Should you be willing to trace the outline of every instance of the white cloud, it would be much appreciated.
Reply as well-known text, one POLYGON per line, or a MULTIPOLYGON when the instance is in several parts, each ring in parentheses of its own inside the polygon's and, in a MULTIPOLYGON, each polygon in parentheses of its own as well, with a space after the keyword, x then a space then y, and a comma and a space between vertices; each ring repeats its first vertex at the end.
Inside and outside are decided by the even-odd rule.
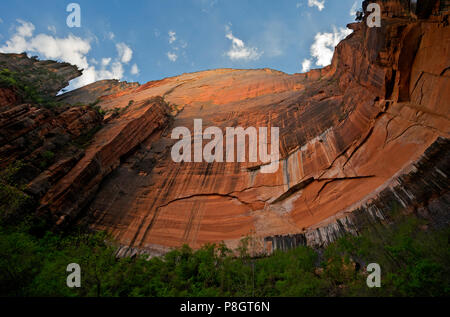
POLYGON ((325 0, 308 0, 308 6, 311 7, 316 6, 320 12, 321 11, 324 9, 325 5, 325 0))
POLYGON ((175 53, 169 52, 167 54, 168 59, 173 62, 175 62, 176 61, 178 57, 175 53))
POLYGON ((138 64, 133 64, 131 70, 131 74, 134 75, 138 75, 139 73, 139 69, 137 65, 138 64))
POLYGON ((106 66, 109 65, 112 59, 110 58, 102 58, 102 66, 106 66))
POLYGON ((129 46, 128 46, 124 43, 118 43, 117 45, 116 43, 116 48, 119 55, 120 60, 124 63, 128 63, 131 61, 133 54, 133 52, 129 46))
POLYGON ((172 30, 168 32, 168 39, 169 45, 170 47, 168 53, 167 51, 167 56, 170 61, 173 62, 177 61, 179 57, 186 57, 186 53, 185 50, 188 45, 189 44, 185 41, 181 39, 177 38, 177 36, 176 32, 172 30))
POLYGON ((308 72, 311 68, 312 62, 310 59, 304 59, 302 63, 302 70, 303 74, 304 72, 308 72))
POLYGON ((326 66, 330 64, 334 53, 334 49, 340 41, 352 33, 352 30, 344 28, 339 28, 333 27, 333 33, 316 33, 315 40, 311 47, 311 54, 314 59, 317 66, 326 66))
POLYGON ((27 47, 27 38, 32 36, 35 29, 34 25, 30 23, 20 20, 16 20, 21 24, 16 28, 16 32, 11 38, 11 39, 6 42, 6 45, 0 48, 0 52, 5 53, 20 53, 25 51, 27 47))
POLYGON ((34 25, 32 23, 24 21, 20 19, 17 19, 17 23, 18 21, 21 25, 16 28, 16 33, 18 36, 27 37, 31 37, 35 29, 34 25))
POLYGON ((229 26, 226 26, 226 33, 225 37, 232 41, 232 45, 230 49, 226 54, 231 60, 258 60, 263 53, 264 52, 259 52, 257 48, 253 47, 247 47, 243 41, 237 37, 233 36, 232 32, 229 26))
POLYGON ((115 38, 115 34, 113 32, 109 32, 107 35, 107 37, 111 40, 113 40, 115 38))
POLYGON ((98 63, 95 59, 91 59, 89 64, 87 55, 91 49, 90 40, 81 38, 70 34, 64 38, 59 38, 54 36, 41 33, 33 36, 35 28, 32 23, 20 20, 16 21, 20 24, 16 27, 16 31, 12 36, 0 49, 0 53, 17 53, 28 52, 37 53, 42 59, 49 59, 67 62, 74 65, 83 70, 83 75, 72 81, 67 90, 75 89, 99 80, 108 79, 121 79, 124 74, 123 63, 128 63, 132 57, 132 51, 129 47, 122 43, 118 44, 118 58, 113 61, 111 58, 102 58, 100 68, 95 68, 98 63))
POLYGON ((123 64, 118 61, 116 61, 111 64, 111 68, 109 69, 103 68, 103 67, 99 70, 95 70, 95 68, 94 67, 94 71, 96 71, 96 80, 105 79, 120 79, 123 77, 124 73, 123 64))
POLYGON ((171 44, 175 42, 177 38, 176 37, 176 32, 172 31, 170 31, 168 32, 169 38, 169 44, 171 44))
POLYGON ((0 52, 5 53, 19 53, 27 51, 36 52, 49 59, 56 59, 65 61, 76 65, 81 68, 88 68, 88 62, 85 55, 90 51, 91 47, 88 40, 84 40, 71 34, 65 38, 58 38, 44 34, 39 34, 33 37, 33 33, 35 29, 34 24, 20 20, 16 20, 21 24, 16 28, 16 32, 10 40, 6 41, 6 45, 0 47, 0 52))
POLYGON ((0 19, 0 23, 3 23, 3 21, 1 17, 0 19))
POLYGON ((355 1, 350 10, 349 15, 355 17, 357 12, 358 3, 359 2, 355 1))

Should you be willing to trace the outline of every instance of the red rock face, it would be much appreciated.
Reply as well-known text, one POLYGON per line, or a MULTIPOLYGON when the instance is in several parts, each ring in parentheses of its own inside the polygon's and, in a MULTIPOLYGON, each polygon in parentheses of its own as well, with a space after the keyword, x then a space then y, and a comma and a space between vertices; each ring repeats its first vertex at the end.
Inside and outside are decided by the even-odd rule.
POLYGON ((18 102, 18 98, 17 96, 12 89, 6 88, 0 88, 0 106, 7 106, 16 104, 18 102))
POLYGON ((139 87, 139 83, 134 83, 120 82, 117 80, 102 80, 72 91, 58 96, 58 100, 62 102, 66 102, 72 104, 82 103, 83 104, 92 104, 97 102, 99 98, 106 99, 108 95, 114 94, 116 96, 122 94, 126 94, 130 90, 139 87))
POLYGON ((101 124, 102 119, 99 114, 95 111, 86 107, 67 108, 63 108, 52 110, 36 107, 30 104, 7 105, 3 104, 0 108, 0 167, 5 167, 17 160, 35 156, 39 153, 44 151, 53 150, 57 147, 56 143, 67 143, 71 140, 92 129, 97 125, 101 124), (61 142, 57 139, 62 139, 61 142))
POLYGON ((59 225, 76 217, 83 208, 87 208, 92 228, 111 232, 121 246, 120 255, 138 250, 158 254, 186 243, 196 249, 206 243, 225 242, 233 248, 243 236, 252 235, 259 244, 261 251, 266 237, 301 234, 306 236, 310 245, 316 242, 315 229, 328 226, 375 198, 382 191, 393 186, 397 177, 411 170, 412 166, 437 139, 449 137, 450 63, 450 30, 447 13, 440 11, 438 1, 432 16, 419 20, 413 20, 401 2, 392 1, 397 13, 393 14, 389 8, 385 10, 381 28, 367 28, 364 22, 349 25, 355 32, 337 46, 331 66, 304 74, 289 75, 269 69, 251 70, 222 69, 183 75, 124 89, 100 98, 100 105, 104 110, 123 109, 123 113, 115 117, 99 132, 81 160, 42 200, 43 210, 50 211, 59 225), (225 132, 225 127, 280 127, 280 169, 274 174, 261 174, 260 163, 174 163, 169 153, 175 141, 169 138, 174 127, 186 127, 193 131, 193 120, 202 118, 204 127, 217 126, 225 132))
POLYGON ((84 155, 74 168, 49 191, 45 195, 41 202, 39 213, 50 212, 58 226, 66 224, 72 221, 97 190, 101 180, 120 164, 121 159, 164 125, 167 121, 166 108, 161 98, 156 98, 139 105, 131 111, 123 114, 120 119, 111 122, 99 132, 96 135, 92 143, 86 150, 84 155))

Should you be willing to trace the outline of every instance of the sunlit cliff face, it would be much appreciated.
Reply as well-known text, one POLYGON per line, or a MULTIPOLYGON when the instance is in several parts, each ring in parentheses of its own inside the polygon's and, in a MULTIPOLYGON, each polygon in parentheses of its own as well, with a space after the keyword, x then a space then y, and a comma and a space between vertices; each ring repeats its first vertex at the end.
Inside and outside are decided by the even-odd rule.
MULTIPOLYGON (((64 101, 74 101, 81 97, 89 103, 99 99, 96 105, 107 112, 103 127, 95 136, 75 165, 54 182, 42 197, 39 213, 50 215, 57 226, 65 226, 86 215, 92 228, 110 232, 121 246, 120 255, 140 251, 159 254, 185 243, 197 248, 206 243, 224 242, 233 249, 241 238, 250 235, 254 238, 256 252, 272 251, 274 247, 267 244, 273 236, 303 235, 305 243, 312 245, 326 244, 343 232, 357 230, 362 215, 368 219, 383 217, 383 205, 394 201, 406 208, 417 205, 416 187, 407 181, 399 181, 400 177, 417 170, 416 164, 437 141, 448 138, 449 130, 449 27, 445 21, 446 14, 439 11, 425 19, 417 20, 404 15, 405 10, 399 1, 388 1, 382 12, 381 28, 369 28, 365 21, 349 25, 354 32, 338 45, 330 66, 303 74, 290 75, 270 69, 246 70, 221 69, 182 75, 141 85, 106 82, 97 83, 59 97, 64 101), (195 120, 201 120, 203 128, 215 127, 225 135, 227 128, 279 128, 277 169, 271 173, 263 173, 265 162, 259 158, 250 160, 248 150, 243 160, 173 160, 172 151, 178 140, 172 137, 172 131, 183 127, 195 136, 195 120), (383 194, 386 189, 391 193, 388 198, 383 194)), ((208 142, 196 143, 193 136, 190 143, 193 153, 197 144, 201 150, 208 142)))

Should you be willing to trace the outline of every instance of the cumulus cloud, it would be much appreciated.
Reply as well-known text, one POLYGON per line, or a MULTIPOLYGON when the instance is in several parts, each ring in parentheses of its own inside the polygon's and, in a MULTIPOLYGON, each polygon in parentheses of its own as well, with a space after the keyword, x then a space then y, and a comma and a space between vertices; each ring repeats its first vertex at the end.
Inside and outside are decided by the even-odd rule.
POLYGON ((35 29, 34 25, 28 22, 21 20, 16 20, 21 25, 16 28, 16 32, 11 38, 11 39, 6 42, 6 45, 0 48, 0 52, 5 53, 24 52, 27 47, 27 38, 32 36, 35 29))
POLYGON ((168 32, 169 38, 169 44, 171 44, 175 42, 177 38, 176 37, 176 32, 172 31, 170 31, 168 32))
POLYGON ((258 60, 264 52, 259 52, 256 47, 249 47, 240 39, 234 36, 229 26, 226 26, 226 33, 225 37, 232 41, 232 45, 230 49, 226 54, 231 60, 258 60))
POLYGON ((167 52, 167 56, 170 61, 173 62, 177 61, 180 56, 182 56, 186 57, 186 55, 185 50, 188 45, 184 40, 178 38, 176 32, 172 30, 168 32, 169 41, 168 39, 169 45, 169 51, 167 52))
POLYGON ((168 59, 172 62, 175 62, 178 58, 178 57, 175 53, 171 52, 168 52, 167 55, 168 59))
POLYGON ((312 65, 312 61, 309 59, 304 59, 302 63, 302 72, 308 72, 310 70, 312 65))
POLYGON ((99 80, 108 79, 121 79, 124 75, 124 71, 122 63, 119 61, 114 61, 108 69, 105 65, 102 65, 100 69, 98 69, 94 66, 90 66, 83 71, 83 75, 77 79, 72 83, 70 88, 76 88, 84 86, 99 80))
POLYGON ((139 69, 137 65, 138 64, 133 64, 131 68, 131 74, 134 75, 138 75, 139 73, 139 69))
POLYGON ((34 25, 28 22, 17 20, 20 24, 16 29, 16 33, 12 36, 10 40, 6 41, 6 45, 0 47, 0 52, 5 53, 19 53, 27 51, 36 52, 46 57, 44 58, 62 60, 74 64, 82 68, 88 68, 88 63, 86 55, 90 50, 91 48, 89 41, 80 38, 73 35, 72 34, 65 38, 59 38, 44 34, 39 34, 33 37, 33 33, 35 29, 34 25))
POLYGON ((311 7, 316 6, 320 12, 321 11, 324 9, 325 5, 325 0, 308 0, 308 6, 311 7))
POLYGON ((124 63, 128 63, 131 61, 133 54, 133 52, 131 48, 124 43, 118 43, 117 45, 116 43, 116 48, 119 55, 120 60, 124 63))
POLYGON ((132 57, 132 51, 129 47, 122 43, 117 44, 118 58, 113 61, 112 58, 102 58, 100 68, 95 67, 98 63, 95 59, 91 59, 89 64, 87 55, 91 49, 90 40, 78 37, 71 34, 64 38, 60 38, 45 34, 33 35, 35 28, 32 23, 21 20, 16 20, 19 24, 11 38, 0 48, 0 53, 20 53, 24 52, 37 53, 41 58, 61 61, 70 63, 83 70, 83 75, 71 82, 68 89, 75 89, 102 79, 121 79, 124 74, 123 63, 128 63, 132 57))
POLYGON ((355 17, 357 12, 358 3, 359 2, 355 1, 350 10, 349 15, 355 17))
POLYGON ((329 33, 316 33, 315 40, 311 47, 311 55, 317 66, 326 66, 330 64, 334 53, 334 49, 340 41, 352 33, 352 30, 344 28, 339 28, 333 27, 333 32, 329 33))
POLYGON ((102 58, 102 66, 108 66, 110 63, 112 59, 113 58, 102 58))
POLYGON ((24 37, 31 37, 35 29, 34 25, 32 23, 19 19, 17 19, 17 22, 21 24, 16 28, 16 35, 24 37))

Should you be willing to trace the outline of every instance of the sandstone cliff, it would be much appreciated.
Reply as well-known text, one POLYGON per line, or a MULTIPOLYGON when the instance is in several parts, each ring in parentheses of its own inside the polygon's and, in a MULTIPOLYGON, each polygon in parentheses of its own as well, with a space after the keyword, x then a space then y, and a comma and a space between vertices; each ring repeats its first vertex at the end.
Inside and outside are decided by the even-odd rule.
POLYGON ((304 74, 290 75, 270 69, 247 70, 221 69, 181 75, 142 85, 112 82, 95 83, 59 97, 61 101, 74 103, 78 100, 88 103, 98 99, 98 106, 107 113, 102 127, 73 166, 45 188, 40 198, 39 215, 50 215, 57 227, 63 227, 83 217, 94 230, 108 230, 120 244, 119 255, 141 252, 157 254, 186 243, 196 248, 204 244, 224 241, 234 248, 242 237, 252 235, 257 253, 301 244, 324 245, 345 232, 356 233, 371 221, 388 221, 392 210, 398 207, 436 220, 436 225, 448 225, 449 186, 450 34, 448 6, 445 1, 420 2, 412 12, 408 1, 378 1, 383 9, 382 28, 367 28, 365 21, 348 25, 354 32, 338 45, 330 66, 304 74), (174 141, 169 137, 173 128, 183 126, 193 131, 193 119, 203 118, 203 126, 232 127, 280 127, 280 169, 274 174, 260 173, 261 163, 174 163, 169 155, 174 141))

